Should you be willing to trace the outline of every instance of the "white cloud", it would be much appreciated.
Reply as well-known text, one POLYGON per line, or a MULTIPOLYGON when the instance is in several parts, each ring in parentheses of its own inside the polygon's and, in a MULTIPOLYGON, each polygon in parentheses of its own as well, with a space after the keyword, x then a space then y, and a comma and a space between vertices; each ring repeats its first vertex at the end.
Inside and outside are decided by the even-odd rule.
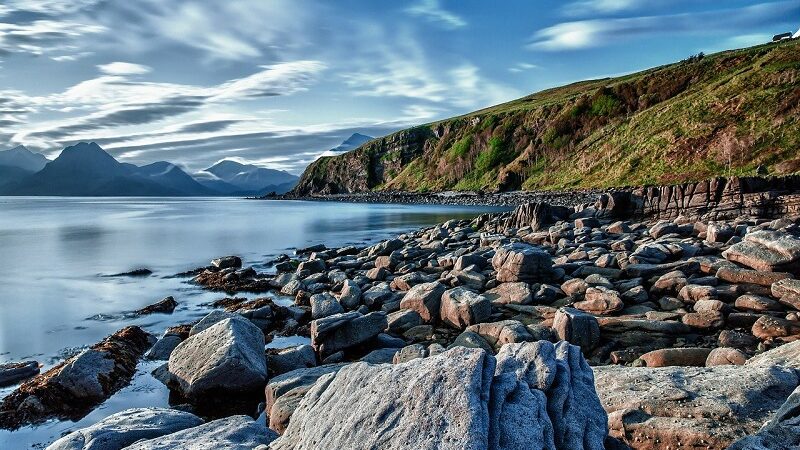
POLYGON ((800 13, 800 3, 792 0, 757 4, 740 8, 715 10, 696 13, 686 13, 656 16, 648 16, 621 18, 585 20, 561 23, 541 30, 535 33, 527 48, 534 50, 552 51, 577 50, 603 46, 610 43, 630 40, 667 33, 674 36, 681 34, 726 33, 731 30, 752 28, 772 24, 785 18, 800 13))
POLYGON ((526 63, 522 62, 514 65, 509 68, 509 72, 514 73, 520 73, 526 71, 532 70, 538 68, 538 66, 534 64, 526 63))
MULTIPOLYGON (((598 13, 612 13, 635 9, 648 3, 643 0, 580 0, 582 1, 571 2, 564 6, 564 12, 569 15, 584 15, 598 13)), ((650 3, 654 2, 651 0, 650 3)))
POLYGON ((439 0, 420 0, 415 4, 407 8, 406 11, 410 15, 422 17, 432 22, 437 23, 448 29, 453 29, 462 28, 467 26, 467 22, 461 17, 444 9, 441 5, 439 0))
POLYGON ((0 50, 4 52, 19 53, 27 53, 37 55, 74 49, 74 43, 76 39, 84 35, 101 33, 107 29, 102 26, 69 21, 38 20, 33 22, 22 24, 0 23, 0 50))
POLYGON ((109 75, 136 75, 149 73, 153 70, 150 67, 143 65, 125 62, 114 62, 97 66, 100 71, 109 75))

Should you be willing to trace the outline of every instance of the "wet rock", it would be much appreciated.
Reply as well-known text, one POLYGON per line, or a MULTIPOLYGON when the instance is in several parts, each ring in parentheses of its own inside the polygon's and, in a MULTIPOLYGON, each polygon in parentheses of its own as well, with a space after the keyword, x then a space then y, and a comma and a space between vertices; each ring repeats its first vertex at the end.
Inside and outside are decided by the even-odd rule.
POLYGON ((104 276, 111 277, 147 277, 153 274, 152 270, 145 268, 138 268, 130 271, 111 274, 104 276))
POLYGON ((39 374, 40 370, 38 361, 23 361, 21 362, 16 362, 0 364, 0 387, 11 385, 39 374))
POLYGON ((168 296, 156 303, 145 307, 134 312, 139 315, 145 315, 155 313, 171 314, 177 306, 177 302, 175 300, 172 296, 168 296))
POLYGON ((183 326, 172 327, 166 330, 165 332, 147 352, 145 355, 146 358, 152 360, 160 360, 164 361, 168 360, 170 355, 178 345, 189 336, 190 329, 187 325, 183 326))
POLYGON ((553 323, 553 329, 559 339, 569 342, 580 347, 587 352, 591 350, 597 346, 600 340, 600 330, 597 319, 592 315, 573 308, 560 308, 556 314, 553 323))
POLYGON ((82 417, 98 404, 129 383, 135 371, 138 360, 156 339, 138 327, 126 327, 86 350, 43 373, 23 383, 0 403, 0 428, 13 429, 23 425, 40 423, 50 418, 69 419, 76 420, 82 417))
POLYGON ((212 260, 211 265, 216 268, 221 270, 231 268, 238 268, 242 267, 242 261, 240 257, 236 256, 227 256, 212 260))
POLYGON ((77 430, 59 439, 46 448, 49 450, 110 450, 126 448, 137 441, 159 437, 203 424, 203 420, 191 413, 165 408, 132 408, 113 414, 88 427, 77 430))
POLYGON ((386 314, 379 312, 370 313, 366 315, 356 312, 346 312, 311 321, 311 334, 312 344, 320 355, 329 355, 365 342, 374 337, 385 330, 388 324, 386 314))
POLYGON ((455 328, 459 329, 474 324, 486 321, 491 315, 491 302, 488 297, 476 293, 464 288, 459 287, 445 291, 441 298, 440 315, 442 321, 455 328))
POLYGON ((711 353, 712 349, 702 348, 671 348, 667 349, 661 349, 649 352, 639 357, 646 363, 647 367, 689 366, 701 367, 706 365, 706 361, 711 353))
POLYGON ((277 434, 266 427, 263 423, 255 421, 251 418, 246 416, 231 416, 194 427, 156 438, 137 442, 124 450, 170 450, 183 448, 190 449, 214 449, 237 450, 251 450, 260 445, 267 445, 277 438, 277 434))
POLYGON ((243 395, 261 390, 265 383, 267 372, 264 350, 264 335, 259 328, 246 319, 239 317, 225 319, 190 337, 177 346, 170 356, 168 366, 171 377, 170 386, 178 390, 184 396, 194 402, 200 403, 208 401, 205 397, 221 393, 225 395, 243 395))
POLYGON ((550 254, 538 248, 524 244, 511 244, 498 248, 492 259, 492 265, 497 273, 496 279, 500 282, 534 282, 552 278, 554 274, 552 266, 553 264, 550 254))

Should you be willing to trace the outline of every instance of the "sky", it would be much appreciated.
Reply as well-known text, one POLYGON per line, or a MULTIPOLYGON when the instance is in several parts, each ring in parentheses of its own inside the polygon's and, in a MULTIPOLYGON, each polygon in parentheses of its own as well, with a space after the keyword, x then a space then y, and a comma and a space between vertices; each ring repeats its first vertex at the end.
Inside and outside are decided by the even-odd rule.
POLYGON ((679 60, 693 54, 749 46, 771 40, 772 35, 800 28, 800 0, 509 0, 503 1, 465 0, 0 0, 0 150, 22 144, 53 159, 63 147, 82 141, 95 141, 121 161, 140 165, 166 159, 194 173, 225 158, 298 173, 311 161, 355 132, 378 137, 406 127, 458 115, 573 81, 619 75, 679 60))

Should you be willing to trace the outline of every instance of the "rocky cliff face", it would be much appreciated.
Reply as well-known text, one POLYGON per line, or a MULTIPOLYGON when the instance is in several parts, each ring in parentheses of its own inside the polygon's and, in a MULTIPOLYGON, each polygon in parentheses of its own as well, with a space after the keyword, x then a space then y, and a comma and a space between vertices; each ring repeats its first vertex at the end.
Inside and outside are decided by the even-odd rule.
POLYGON ((518 100, 451 119, 406 130, 372 141, 344 155, 319 159, 308 168, 294 193, 300 195, 361 192, 373 190, 413 191, 417 192, 455 190, 473 191, 550 190, 686 183, 720 176, 785 175, 800 171, 800 40, 721 53, 657 68, 620 78, 587 81, 541 92, 518 100))

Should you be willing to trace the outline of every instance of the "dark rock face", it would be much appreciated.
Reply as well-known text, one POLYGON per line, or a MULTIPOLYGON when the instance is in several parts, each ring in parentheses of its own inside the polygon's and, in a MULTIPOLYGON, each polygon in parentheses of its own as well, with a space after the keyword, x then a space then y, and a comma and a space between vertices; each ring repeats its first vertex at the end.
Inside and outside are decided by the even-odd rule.
POLYGON ((800 213, 800 176, 766 178, 748 177, 717 178, 700 182, 666 186, 651 186, 617 190, 598 201, 596 208, 605 210, 614 217, 638 218, 656 218, 673 219, 680 215, 712 220, 731 219, 741 216, 768 218, 777 218, 800 213))
POLYGON ((98 404, 123 387, 128 384, 135 371, 138 360, 156 339, 138 327, 126 327, 86 350, 42 374, 24 383, 16 390, 5 398, 0 406, 0 427, 10 429, 29 424, 40 423, 48 419, 53 418, 77 420, 98 404))
POLYGON ((23 361, 23 362, 0 364, 0 387, 10 385, 26 379, 36 375, 40 372, 39 365, 37 361, 23 361))
POLYGON ((177 302, 175 300, 172 296, 168 296, 156 303, 136 311, 135 313, 138 315, 144 315, 156 313, 171 314, 177 306, 177 302))

